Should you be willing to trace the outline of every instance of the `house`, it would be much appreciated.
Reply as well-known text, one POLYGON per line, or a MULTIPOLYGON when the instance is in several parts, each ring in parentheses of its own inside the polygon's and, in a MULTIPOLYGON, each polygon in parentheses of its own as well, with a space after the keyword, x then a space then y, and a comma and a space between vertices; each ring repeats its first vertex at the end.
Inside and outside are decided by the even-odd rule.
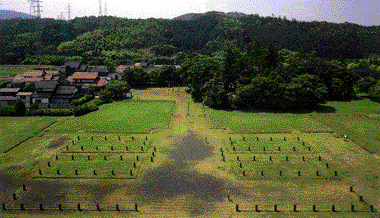
POLYGON ((64 85, 59 85, 54 94, 52 95, 50 103, 50 108, 71 108, 72 106, 71 102, 75 99, 76 99, 82 96, 81 95, 78 88, 76 86, 64 85))
POLYGON ((123 74, 123 73, 126 68, 130 68, 132 66, 127 66, 121 65, 117 67, 116 72, 116 73, 123 74))
POLYGON ((100 66, 96 66, 92 68, 88 71, 91 72, 97 72, 100 77, 104 77, 108 75, 109 71, 107 68, 108 67, 100 66))
POLYGON ((19 99, 24 103, 26 108, 29 108, 31 106, 32 100, 32 96, 33 92, 18 92, 20 93, 16 93, 18 94, 16 95, 18 99, 19 99))
POLYGON ((114 79, 112 80, 117 80, 121 81, 122 79, 122 74, 117 72, 113 73, 109 73, 107 76, 108 81, 109 80, 114 79))
POLYGON ((135 67, 139 67, 144 68, 148 66, 147 62, 138 62, 140 63, 135 63, 134 65, 135 67))
POLYGON ((93 84, 93 85, 95 88, 100 89, 107 85, 109 82, 107 79, 108 78, 101 78, 97 81, 98 82, 93 84))
POLYGON ((88 83, 93 84, 98 82, 99 78, 99 74, 96 72, 77 72, 68 78, 69 82, 70 80, 74 84, 80 85, 88 83))
POLYGON ((14 87, 21 88, 33 83, 35 83, 46 80, 48 81, 53 80, 58 80, 59 78, 59 71, 55 70, 38 70, 34 71, 29 71, 25 72, 22 74, 17 75, 14 77, 12 82, 14 87))
POLYGON ((59 83, 58 81, 43 81, 36 83, 36 85, 35 91, 32 95, 32 101, 33 105, 35 103, 37 104, 39 108, 49 108, 49 105, 53 94, 57 88, 59 83))
POLYGON ((20 90, 20 88, 3 88, 1 89, 0 90, 0 106, 7 106, 14 105, 18 99, 17 94, 20 90))

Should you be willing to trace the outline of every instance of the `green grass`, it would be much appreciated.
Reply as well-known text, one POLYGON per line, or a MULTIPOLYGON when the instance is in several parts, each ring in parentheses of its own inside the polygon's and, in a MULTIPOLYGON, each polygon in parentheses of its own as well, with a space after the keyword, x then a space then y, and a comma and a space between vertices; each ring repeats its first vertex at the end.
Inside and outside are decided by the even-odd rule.
POLYGON ((340 116, 328 116, 324 117, 322 116, 318 116, 317 119, 319 119, 323 122, 335 129, 339 135, 344 136, 342 135, 347 135, 349 138, 357 143, 368 151, 378 154, 380 153, 380 134, 379 130, 380 124, 380 117, 372 117, 340 116))
POLYGON ((23 73, 28 70, 31 70, 31 68, 15 66, 11 67, 8 67, 0 66, 0 78, 2 78, 11 77, 16 75, 20 73, 23 73))
POLYGON ((175 104, 174 102, 162 101, 135 101, 125 101, 102 105, 98 111, 79 117, 69 117, 63 121, 63 122, 51 129, 52 132, 62 133, 83 132, 116 133, 148 133, 153 129, 162 129, 167 127, 170 123, 172 110, 175 104))
POLYGON ((33 136, 46 127, 54 123, 57 119, 50 117, 0 117, 0 124, 1 122, 0 131, 0 152, 3 152, 12 147, 16 145, 29 137, 33 136))
MULTIPOLYGON (((325 104, 320 105, 325 108, 329 108, 334 111, 336 111, 333 113, 340 114, 380 114, 380 104, 376 102, 372 101, 368 99, 362 99, 358 100, 353 100, 349 102, 344 102, 336 101, 328 102, 325 104)), ((329 110, 324 112, 323 111, 313 112, 314 114, 317 113, 331 113, 331 111, 329 110)))
POLYGON ((260 133, 301 132, 327 132, 330 130, 319 122, 309 117, 309 115, 289 114, 256 113, 247 113, 239 111, 227 111, 207 109, 206 116, 210 123, 213 128, 226 128, 229 132, 236 133, 260 133))
POLYGON ((136 177, 137 171, 140 166, 142 162, 141 159, 138 162, 135 156, 128 155, 106 154, 72 154, 74 155, 66 154, 61 154, 57 156, 58 160, 54 158, 52 158, 36 167, 35 168, 36 172, 35 173, 36 176, 51 177, 65 177, 84 176, 93 178, 106 177, 116 177, 131 178, 136 177), (112 170, 113 170, 115 175, 112 175, 112 170), (94 175, 94 170, 96 171, 96 175, 94 175), (42 170, 40 175, 39 170, 42 170), (76 176, 76 169, 78 174, 76 176), (57 171, 57 170, 59 170, 59 175, 57 171))

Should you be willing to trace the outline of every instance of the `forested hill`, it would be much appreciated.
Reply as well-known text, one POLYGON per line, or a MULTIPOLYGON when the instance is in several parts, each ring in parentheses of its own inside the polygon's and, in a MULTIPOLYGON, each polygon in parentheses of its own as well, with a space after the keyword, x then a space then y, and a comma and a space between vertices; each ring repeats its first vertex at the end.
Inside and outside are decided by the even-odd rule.
POLYGON ((33 16, 25 13, 13 11, 7 10, 0 10, 0 20, 6 20, 19 18, 22 19, 34 18, 34 16, 33 16))
POLYGON ((372 54, 380 54, 380 26, 367 27, 349 23, 341 24, 322 22, 303 22, 284 18, 266 17, 261 17, 257 15, 237 16, 227 15, 221 12, 210 12, 199 16, 193 16, 188 20, 140 19, 136 20, 111 17, 91 17, 79 18, 69 21, 48 19, 32 20, 14 20, 0 21, 0 64, 10 64, 44 62, 61 62, 63 57, 71 57, 75 56, 85 62, 98 63, 103 63, 107 60, 117 61, 119 63, 142 59, 161 64, 170 63, 183 57, 185 53, 197 52, 204 54, 217 56, 227 41, 234 41, 239 48, 244 48, 249 41, 257 40, 263 48, 272 43, 280 49, 285 48, 292 51, 307 52, 315 51, 317 56, 331 58, 362 58, 372 54))

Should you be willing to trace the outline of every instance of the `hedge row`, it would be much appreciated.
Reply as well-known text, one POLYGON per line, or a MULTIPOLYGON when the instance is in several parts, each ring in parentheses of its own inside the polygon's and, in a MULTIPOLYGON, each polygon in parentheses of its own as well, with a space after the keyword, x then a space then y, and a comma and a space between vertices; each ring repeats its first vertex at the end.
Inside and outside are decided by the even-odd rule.
POLYGON ((83 97, 72 101, 72 104, 76 107, 84 104, 88 102, 89 102, 94 99, 94 96, 90 95, 86 95, 83 97))

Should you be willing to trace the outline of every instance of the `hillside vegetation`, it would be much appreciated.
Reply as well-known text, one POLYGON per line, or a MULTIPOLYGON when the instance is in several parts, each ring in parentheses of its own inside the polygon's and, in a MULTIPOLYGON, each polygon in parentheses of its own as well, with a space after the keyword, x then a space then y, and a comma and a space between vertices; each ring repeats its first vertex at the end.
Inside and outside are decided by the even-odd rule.
POLYGON ((76 55, 76 60, 82 60, 91 64, 103 64, 111 62, 122 63, 144 60, 159 64, 166 64, 179 63, 184 57, 184 53, 190 53, 195 52, 207 55, 220 56, 220 52, 227 41, 233 41, 242 49, 251 41, 258 40, 265 48, 268 44, 272 44, 280 49, 286 49, 299 52, 310 52, 315 51, 318 57, 325 57, 333 59, 342 58, 364 58, 372 54, 380 54, 379 38, 380 26, 367 27, 349 23, 341 24, 322 22, 304 22, 273 17, 261 17, 257 15, 250 15, 226 14, 219 12, 209 12, 205 14, 192 14, 172 20, 154 19, 128 19, 112 17, 87 17, 66 21, 50 19, 30 20, 23 20, 17 19, 0 21, 0 46, 5 49, 0 50, 0 64, 60 64, 76 55))

